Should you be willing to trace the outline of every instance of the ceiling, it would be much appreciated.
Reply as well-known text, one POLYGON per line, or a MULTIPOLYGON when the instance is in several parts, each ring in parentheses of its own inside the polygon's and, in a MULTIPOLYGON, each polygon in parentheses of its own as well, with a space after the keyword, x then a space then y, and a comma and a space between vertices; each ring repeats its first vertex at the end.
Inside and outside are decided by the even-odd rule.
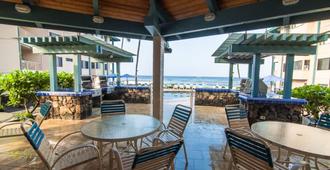
POLYGON ((330 0, 319 0, 315 1, 307 0, 301 0, 297 4, 289 6, 284 6, 281 0, 80 0, 78 1, 72 0, 0 0, 0 23, 17 25, 38 27, 99 34, 103 34, 133 38, 146 39, 152 39, 152 35, 156 32, 169 41, 234 32, 260 28, 285 25, 304 22, 330 18, 330 0), (15 9, 15 4, 25 4, 31 6, 31 13, 27 14, 18 13, 15 9), (104 23, 101 24, 93 23, 92 18, 95 15, 104 17, 104 23), (204 16, 212 12, 216 16, 213 21, 205 21, 204 16))

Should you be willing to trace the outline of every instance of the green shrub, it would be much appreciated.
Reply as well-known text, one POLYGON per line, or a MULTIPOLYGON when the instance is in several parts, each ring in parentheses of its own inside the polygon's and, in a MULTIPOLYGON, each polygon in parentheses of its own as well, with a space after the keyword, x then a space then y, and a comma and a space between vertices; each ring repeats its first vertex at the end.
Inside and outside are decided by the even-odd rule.
POLYGON ((329 112, 330 106, 330 88, 321 86, 319 85, 305 85, 305 86, 294 88, 292 91, 292 96, 298 98, 306 99, 308 102, 308 104, 304 106, 305 109, 307 113, 314 116, 314 118, 318 119, 318 114, 321 112, 329 112))
POLYGON ((1 80, 0 88, 8 92, 9 97, 9 101, 8 104, 13 106, 17 106, 23 104, 25 108, 26 112, 29 112, 27 107, 28 103, 32 101, 32 102, 35 101, 36 97, 35 96, 35 92, 39 90, 45 90, 49 89, 49 76, 47 72, 29 71, 26 70, 22 71, 17 70, 8 74, 1 76, 1 80))
POLYGON ((16 120, 23 121, 27 119, 27 118, 34 119, 33 115, 31 113, 27 112, 19 112, 21 113, 16 113, 14 116, 16 120))
POLYGON ((65 72, 61 72, 57 74, 58 78, 58 87, 61 88, 73 88, 74 86, 74 80, 73 75, 74 74, 65 72))
POLYGON ((2 110, 3 112, 5 108, 4 105, 3 106, 0 102, 0 113, 2 110))

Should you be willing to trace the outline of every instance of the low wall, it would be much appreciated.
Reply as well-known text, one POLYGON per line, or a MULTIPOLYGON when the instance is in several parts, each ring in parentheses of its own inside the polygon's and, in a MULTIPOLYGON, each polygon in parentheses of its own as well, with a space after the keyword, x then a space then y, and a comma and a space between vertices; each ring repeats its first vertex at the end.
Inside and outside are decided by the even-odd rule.
POLYGON ((238 104, 239 102, 238 97, 237 99, 238 92, 234 90, 228 89, 220 89, 202 88, 196 88, 195 91, 195 105, 215 106, 219 106, 222 107, 226 105, 233 104, 238 104))
POLYGON ((142 103, 149 104, 151 100, 151 92, 150 87, 146 87, 130 86, 122 86, 118 87, 115 87, 113 91, 112 92, 108 94, 104 94, 103 100, 119 100, 119 99, 123 100, 127 103, 142 103))
POLYGON ((248 115, 249 123, 252 124, 259 121, 271 120, 276 121, 292 122, 297 123, 301 123, 302 121, 303 105, 304 105, 308 102, 307 101, 303 99, 284 99, 276 98, 278 99, 264 98, 251 98, 244 96, 239 96, 241 102, 245 107, 248 113, 248 115))
POLYGON ((79 93, 69 92, 37 92, 37 95, 40 101, 40 103, 43 103, 48 100, 52 102, 52 109, 48 117, 48 118, 57 119, 79 120, 84 119, 91 115, 92 113, 92 97, 90 92, 83 92, 79 93))

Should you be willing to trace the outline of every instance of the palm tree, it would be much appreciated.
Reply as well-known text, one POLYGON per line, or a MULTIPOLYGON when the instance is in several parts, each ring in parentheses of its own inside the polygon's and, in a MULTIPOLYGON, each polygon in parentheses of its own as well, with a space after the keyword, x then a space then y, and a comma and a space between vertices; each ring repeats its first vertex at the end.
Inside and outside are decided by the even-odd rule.
POLYGON ((136 62, 135 77, 135 84, 137 87, 138 83, 138 77, 137 79, 138 73, 138 67, 139 59, 140 47, 141 41, 140 38, 138 42, 137 57, 136 62))

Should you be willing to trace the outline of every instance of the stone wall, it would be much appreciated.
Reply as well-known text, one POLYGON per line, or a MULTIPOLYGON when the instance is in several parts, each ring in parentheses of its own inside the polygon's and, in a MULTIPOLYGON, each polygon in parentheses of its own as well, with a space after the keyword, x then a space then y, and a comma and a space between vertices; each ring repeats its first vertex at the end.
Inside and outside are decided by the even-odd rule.
POLYGON ((249 123, 252 124, 259 121, 271 120, 276 121, 292 122, 301 124, 302 119, 301 115, 303 112, 303 105, 287 104, 270 104, 264 103, 266 104, 258 103, 244 103, 245 106, 248 112, 248 115, 249 123))
POLYGON ((219 106, 222 107, 226 105, 233 104, 238 104, 239 102, 237 95, 238 94, 236 91, 228 89, 214 89, 202 88, 199 88, 195 89, 195 105, 215 106, 219 106))
POLYGON ((79 120, 84 119, 91 115, 92 111, 92 102, 91 95, 79 96, 59 96, 52 95, 48 96, 39 96, 40 102, 43 103, 47 100, 53 101, 52 102, 52 109, 48 117, 49 118, 56 119, 60 119, 79 120))
POLYGON ((150 87, 136 87, 126 86, 128 87, 122 86, 124 87, 115 87, 113 91, 109 94, 105 94, 103 98, 103 100, 116 100, 120 99, 125 101, 127 103, 142 103, 149 104, 151 100, 151 92, 150 87))

